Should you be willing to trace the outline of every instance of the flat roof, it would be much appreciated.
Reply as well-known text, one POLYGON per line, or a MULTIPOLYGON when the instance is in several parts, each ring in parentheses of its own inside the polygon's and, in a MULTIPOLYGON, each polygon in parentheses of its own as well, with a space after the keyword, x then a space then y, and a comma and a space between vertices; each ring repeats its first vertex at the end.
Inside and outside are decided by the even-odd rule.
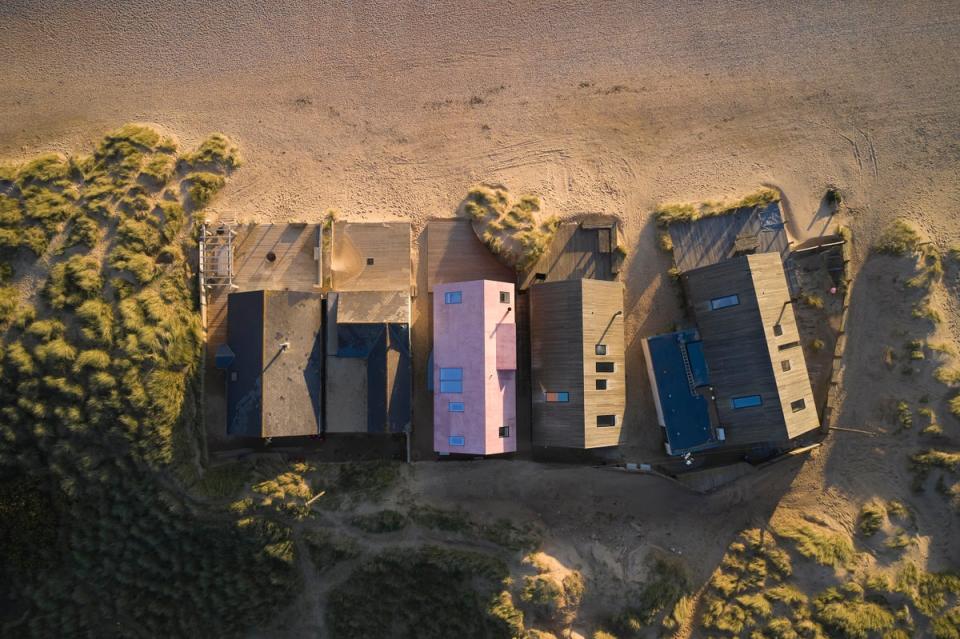
POLYGON ((322 362, 322 296, 318 293, 287 291, 250 291, 230 294, 228 300, 228 342, 236 357, 228 370, 227 385, 227 434, 260 437, 297 436, 319 433, 322 362))
POLYGON ((711 427, 709 399, 709 372, 697 330, 687 330, 647 338, 647 347, 666 434, 672 455, 713 447, 719 444, 711 427))
POLYGON ((323 431, 330 433, 401 433, 411 422, 412 382, 409 325, 409 295, 405 292, 338 292, 329 294, 327 309, 327 352, 326 415, 323 431))

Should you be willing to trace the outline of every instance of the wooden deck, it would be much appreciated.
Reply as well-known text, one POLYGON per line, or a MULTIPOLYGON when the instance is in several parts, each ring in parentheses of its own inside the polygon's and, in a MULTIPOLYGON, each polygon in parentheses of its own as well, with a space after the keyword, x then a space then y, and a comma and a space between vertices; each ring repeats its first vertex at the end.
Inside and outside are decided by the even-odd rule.
POLYGON ((617 230, 611 221, 609 226, 588 225, 577 222, 568 222, 560 225, 550 245, 538 261, 521 276, 520 290, 525 290, 538 281, 545 282, 585 279, 615 280, 617 276, 614 250, 617 245, 617 230))
POLYGON ((674 247, 673 252, 676 265, 681 272, 715 264, 734 256, 737 239, 756 235, 756 253, 778 252, 785 261, 790 249, 779 204, 774 203, 766 207, 742 209, 727 215, 701 219, 691 223, 677 223, 670 226, 669 231, 674 247))
POLYGON ((411 230, 408 222, 372 223, 335 222, 333 230, 331 272, 331 289, 339 291, 410 291, 412 286, 411 275, 411 230))
POLYGON ((515 282, 517 277, 514 271, 499 261, 476 236, 469 220, 462 219, 432 220, 427 227, 427 288, 430 293, 435 285, 447 283, 485 279, 494 281, 515 282))

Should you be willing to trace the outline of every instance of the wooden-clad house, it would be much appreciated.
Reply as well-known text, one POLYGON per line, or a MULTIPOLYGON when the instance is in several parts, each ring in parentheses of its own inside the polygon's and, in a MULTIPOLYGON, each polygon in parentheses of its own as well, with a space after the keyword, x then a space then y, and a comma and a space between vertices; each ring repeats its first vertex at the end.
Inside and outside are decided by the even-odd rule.
POLYGON ((712 265, 687 271, 682 279, 698 328, 645 339, 644 349, 659 421, 666 431, 667 449, 672 455, 719 447, 783 446, 820 426, 781 256, 777 253, 759 253, 732 258, 712 265))
POLYGON ((530 329, 533 420, 533 445, 586 449, 619 445, 625 404, 623 286, 621 282, 590 279, 578 279, 535 284, 530 287, 530 329))

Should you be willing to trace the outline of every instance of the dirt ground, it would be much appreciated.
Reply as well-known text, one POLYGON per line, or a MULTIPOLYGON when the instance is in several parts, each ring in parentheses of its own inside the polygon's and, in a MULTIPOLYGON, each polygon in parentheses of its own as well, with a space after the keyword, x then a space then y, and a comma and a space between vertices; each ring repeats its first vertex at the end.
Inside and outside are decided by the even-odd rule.
MULTIPOLYGON (((852 530, 858 506, 873 496, 909 500, 926 540, 915 553, 931 569, 960 566, 956 514, 935 490, 912 494, 905 455, 920 445, 916 431, 897 430, 894 406, 899 399, 917 405, 925 394, 955 445, 960 426, 946 411, 947 390, 930 377, 931 359, 909 375, 884 367, 884 349, 914 338, 957 342, 960 326, 956 287, 934 295, 944 320, 935 327, 910 316, 911 302, 896 283, 904 277, 904 262, 885 257, 866 261, 868 247, 886 223, 901 215, 915 221, 941 249, 960 240, 960 131, 960 58, 953 54, 960 27, 955 11, 938 3, 739 2, 735 3, 536 2, 430 3, 372 1, 326 8, 305 2, 261 4, 243 0, 226 7, 198 0, 62 3, 15 1, 0 4, 0 60, 5 61, 0 106, 0 157, 15 159, 47 150, 87 149, 103 132, 131 120, 157 123, 190 144, 217 129, 238 141, 246 161, 211 208, 221 216, 250 221, 320 221, 326 208, 338 208, 345 219, 409 218, 417 235, 431 216, 451 216, 470 186, 483 180, 542 197, 545 214, 609 213, 621 217, 629 251, 624 269, 629 401, 620 456, 639 461, 660 445, 638 339, 669 327, 680 315, 677 295, 667 280, 668 257, 658 250, 650 212, 658 202, 731 197, 764 184, 782 188, 791 236, 799 240, 830 232, 839 218, 850 224, 857 241, 853 298, 837 425, 870 431, 872 435, 838 431, 808 459, 751 475, 709 496, 688 494, 661 480, 597 469, 506 462, 417 464, 413 484, 425 497, 542 520, 548 530, 546 551, 565 563, 602 566, 594 574, 631 575, 633 560, 656 546, 695 554, 695 575, 705 579, 738 529, 792 512, 817 512, 836 527, 852 530), (847 205, 836 220, 819 213, 827 184, 839 186, 847 205)), ((610 576, 587 582, 599 594, 618 583, 610 576)), ((425 296, 419 296, 414 313, 425 313, 425 296)))

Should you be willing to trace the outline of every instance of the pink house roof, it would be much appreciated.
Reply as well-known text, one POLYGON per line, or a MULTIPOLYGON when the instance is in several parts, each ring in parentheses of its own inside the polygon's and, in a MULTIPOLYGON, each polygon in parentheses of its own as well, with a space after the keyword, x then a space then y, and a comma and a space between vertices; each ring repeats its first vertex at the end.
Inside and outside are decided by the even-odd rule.
POLYGON ((514 287, 511 283, 486 280, 440 284, 433 288, 434 351, 433 355, 434 409, 434 450, 442 454, 491 455, 516 451, 516 333, 514 287))

